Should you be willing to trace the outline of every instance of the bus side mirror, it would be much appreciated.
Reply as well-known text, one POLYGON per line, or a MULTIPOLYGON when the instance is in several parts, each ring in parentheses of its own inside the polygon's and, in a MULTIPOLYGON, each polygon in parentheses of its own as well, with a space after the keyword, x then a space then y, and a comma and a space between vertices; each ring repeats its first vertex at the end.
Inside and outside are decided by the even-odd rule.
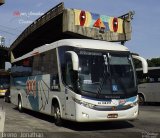
POLYGON ((74 71, 78 71, 79 67, 79 59, 77 54, 73 51, 67 51, 65 52, 71 56, 72 63, 73 65, 73 69, 74 71))
POLYGON ((143 58, 139 56, 135 55, 132 55, 132 57, 142 62, 143 73, 146 74, 144 73, 148 73, 148 65, 147 61, 143 58))

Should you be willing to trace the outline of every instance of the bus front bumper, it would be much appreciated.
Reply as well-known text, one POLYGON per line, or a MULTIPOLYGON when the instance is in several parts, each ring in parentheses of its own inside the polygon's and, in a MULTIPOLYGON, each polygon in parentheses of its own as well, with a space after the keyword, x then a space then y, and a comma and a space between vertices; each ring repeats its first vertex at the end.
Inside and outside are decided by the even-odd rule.
POLYGON ((95 110, 82 106, 78 104, 77 103, 76 107, 77 105, 76 110, 77 108, 76 113, 76 121, 79 122, 97 122, 108 121, 129 120, 133 120, 137 118, 138 116, 138 104, 131 108, 126 110, 116 111, 99 111, 95 110))

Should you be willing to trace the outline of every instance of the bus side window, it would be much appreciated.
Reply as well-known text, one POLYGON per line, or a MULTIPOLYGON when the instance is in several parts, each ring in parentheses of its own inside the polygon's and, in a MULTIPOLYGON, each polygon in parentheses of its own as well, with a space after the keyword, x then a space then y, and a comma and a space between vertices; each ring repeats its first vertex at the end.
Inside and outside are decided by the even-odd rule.
POLYGON ((58 71, 57 58, 56 49, 52 49, 54 50, 50 50, 35 56, 34 57, 33 66, 33 70, 32 74, 35 75, 45 75, 49 74, 50 76, 50 86, 49 86, 51 90, 55 91, 60 90, 59 81, 58 71))
POLYGON ((40 63, 39 65, 40 60, 40 56, 39 55, 35 55, 33 58, 33 68, 32 75, 40 75, 41 74, 40 63))
POLYGON ((47 60, 49 60, 49 64, 48 67, 50 68, 49 71, 51 75, 51 89, 55 91, 60 91, 59 79, 58 70, 57 58, 56 49, 52 49, 54 50, 49 51, 48 55, 50 55, 49 59, 47 60))
POLYGON ((15 77, 19 77, 30 76, 32 75, 32 57, 28 58, 27 58, 17 62, 12 65, 11 71, 11 75, 15 77))

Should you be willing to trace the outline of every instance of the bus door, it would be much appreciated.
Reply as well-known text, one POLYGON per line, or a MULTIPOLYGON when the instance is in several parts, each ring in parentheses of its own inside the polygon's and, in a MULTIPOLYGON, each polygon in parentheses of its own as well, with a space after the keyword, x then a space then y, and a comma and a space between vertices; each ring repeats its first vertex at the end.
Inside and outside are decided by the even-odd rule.
POLYGON ((65 71, 66 76, 65 81, 66 85, 65 92, 65 97, 66 105, 65 103, 66 107, 66 111, 65 113, 67 118, 70 119, 75 119, 75 104, 73 100, 75 94, 74 91, 74 84, 75 80, 73 80, 74 78, 73 74, 74 76, 74 74, 72 62, 71 57, 70 55, 66 54, 66 58, 65 71))
POLYGON ((159 91, 160 87, 160 82, 158 82, 158 79, 160 79, 156 77, 152 78, 152 76, 150 79, 149 88, 151 95, 151 103, 152 101, 156 102, 160 101, 159 99, 160 95, 160 89, 159 91))
POLYGON ((75 105, 73 101, 73 94, 70 89, 66 88, 65 89, 65 100, 66 102, 65 103, 66 107, 65 105, 66 111, 65 109, 65 114, 68 119, 75 119, 75 105))

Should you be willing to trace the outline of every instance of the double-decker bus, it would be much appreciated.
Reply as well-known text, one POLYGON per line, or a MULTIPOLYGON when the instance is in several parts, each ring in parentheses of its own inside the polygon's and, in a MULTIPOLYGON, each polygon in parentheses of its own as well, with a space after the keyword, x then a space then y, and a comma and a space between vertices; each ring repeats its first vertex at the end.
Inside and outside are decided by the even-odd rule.
MULTIPOLYGON (((22 107, 54 116, 56 125, 60 125, 63 119, 81 122, 109 121, 126 120, 132 120, 137 118, 138 112, 138 97, 135 70, 132 59, 132 55, 129 51, 127 47, 114 43, 96 40, 80 39, 63 39, 50 44, 47 44, 32 51, 18 58, 13 60, 11 71, 11 102, 18 106, 18 110, 22 111, 22 107)), ((138 56, 133 56, 138 59, 142 59, 144 70, 147 70, 146 60, 138 56)))
POLYGON ((0 69, 0 96, 5 96, 5 94, 9 89, 9 87, 10 83, 9 85, 10 81, 10 73, 7 71, 3 69, 0 69))
POLYGON ((137 73, 138 83, 138 91, 140 104, 144 104, 146 102, 160 102, 160 90, 159 92, 160 88, 160 67, 148 67, 148 72, 147 74, 143 74, 142 69, 143 68, 136 69, 137 73))

